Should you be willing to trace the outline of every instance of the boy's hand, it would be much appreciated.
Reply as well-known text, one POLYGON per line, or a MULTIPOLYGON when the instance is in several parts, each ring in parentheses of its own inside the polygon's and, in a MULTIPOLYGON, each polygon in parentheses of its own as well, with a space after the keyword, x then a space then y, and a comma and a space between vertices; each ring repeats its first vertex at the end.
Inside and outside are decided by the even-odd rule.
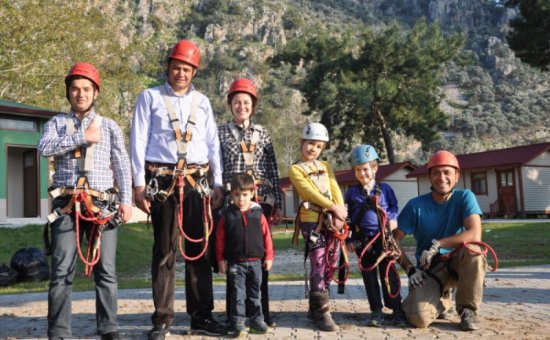
POLYGON ((263 264, 263 267, 265 271, 269 271, 272 268, 273 260, 265 260, 263 264))
POLYGON ((227 270, 227 265, 225 260, 218 262, 218 270, 220 274, 225 274, 227 270))

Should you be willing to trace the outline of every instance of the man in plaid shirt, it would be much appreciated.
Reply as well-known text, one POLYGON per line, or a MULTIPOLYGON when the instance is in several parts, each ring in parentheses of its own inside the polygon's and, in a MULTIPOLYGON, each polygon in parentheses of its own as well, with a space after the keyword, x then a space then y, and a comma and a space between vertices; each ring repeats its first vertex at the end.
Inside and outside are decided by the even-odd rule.
MULTIPOLYGON (((92 168, 85 174, 91 189, 103 193, 114 187, 113 174, 120 191, 120 204, 118 208, 118 215, 123 223, 131 218, 132 209, 130 161, 124 144, 123 132, 114 121, 97 115, 92 107, 99 93, 100 83, 99 73, 93 65, 86 63, 76 63, 65 78, 66 88, 66 95, 71 107, 70 113, 57 115, 46 123, 38 147, 42 156, 54 158, 55 172, 51 189, 75 187, 85 168, 79 163, 77 150, 82 150, 81 157, 85 157, 85 152, 90 150, 89 146, 94 145, 92 168)), ((62 339, 71 336, 71 292, 76 270, 77 240, 74 217, 69 214, 65 214, 58 217, 51 225, 51 241, 52 268, 48 299, 48 339, 62 339)), ((97 330, 103 340, 120 339, 117 323, 117 282, 115 268, 117 233, 116 224, 106 224, 101 237, 101 253, 99 261, 93 269, 96 286, 96 310, 97 330)), ((73 197, 62 194, 54 199, 52 206, 53 210, 65 207, 73 197)), ((110 203, 94 198, 94 205, 104 209, 110 203)), ((91 224, 80 221, 84 228, 90 228, 91 224)))

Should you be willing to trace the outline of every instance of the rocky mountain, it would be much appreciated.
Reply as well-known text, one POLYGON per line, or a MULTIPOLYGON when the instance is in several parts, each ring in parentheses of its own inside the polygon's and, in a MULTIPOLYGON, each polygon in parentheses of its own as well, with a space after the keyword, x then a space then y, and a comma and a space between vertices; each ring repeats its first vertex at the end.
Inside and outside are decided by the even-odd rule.
MULTIPOLYGON (((296 0, 267 1, 263 0, 139 0, 133 1, 91 0, 84 4, 89 11, 97 11, 111 21, 110 35, 124 52, 122 62, 130 64, 131 74, 124 80, 135 85, 128 87, 120 86, 120 94, 113 100, 123 123, 127 125, 135 97, 141 89, 163 81, 166 56, 172 45, 179 39, 186 38, 196 41, 202 50, 201 66, 195 80, 196 86, 210 97, 220 124, 230 118, 224 97, 231 81, 242 76, 253 78, 261 90, 260 106, 255 119, 270 128, 274 139, 282 173, 296 157, 299 135, 306 118, 301 113, 308 107, 299 91, 299 77, 284 66, 277 68, 270 66, 269 61, 286 44, 318 30, 325 30, 336 33, 365 26, 380 26, 396 20, 408 28, 424 16, 431 23, 438 22, 446 33, 461 32, 466 38, 466 44, 460 60, 446 66, 441 88, 442 98, 441 107, 449 116, 449 128, 441 133, 442 138, 428 149, 444 147, 462 153, 550 140, 550 74, 540 72, 521 63, 506 44, 507 22, 517 13, 512 9, 506 9, 499 0, 296 0)), ((420 162, 426 159, 418 144, 408 137, 395 134, 398 158, 420 162)), ((3 97, 18 97, 5 90, 3 97)), ((60 6, 70 6, 60 1, 53 1, 60 6)), ((63 103, 62 92, 58 102, 63 103)))

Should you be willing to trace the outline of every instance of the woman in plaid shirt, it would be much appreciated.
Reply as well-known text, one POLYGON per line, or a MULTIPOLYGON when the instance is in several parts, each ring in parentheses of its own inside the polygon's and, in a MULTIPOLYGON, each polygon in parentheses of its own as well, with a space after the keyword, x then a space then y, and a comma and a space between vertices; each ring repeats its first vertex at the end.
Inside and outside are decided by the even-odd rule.
MULTIPOLYGON (((282 214, 281 205, 282 199, 279 184, 279 174, 274 149, 270 135, 264 127, 252 123, 251 119, 255 111, 258 100, 258 92, 254 82, 246 78, 239 78, 232 83, 228 92, 227 101, 234 120, 218 127, 223 164, 223 182, 227 185, 234 174, 249 172, 255 179, 257 183, 257 191, 256 200, 261 204, 263 212, 272 226, 280 222, 282 214)), ((272 328, 275 324, 269 314, 268 285, 268 272, 263 270, 261 292, 262 311, 266 323, 272 328)))

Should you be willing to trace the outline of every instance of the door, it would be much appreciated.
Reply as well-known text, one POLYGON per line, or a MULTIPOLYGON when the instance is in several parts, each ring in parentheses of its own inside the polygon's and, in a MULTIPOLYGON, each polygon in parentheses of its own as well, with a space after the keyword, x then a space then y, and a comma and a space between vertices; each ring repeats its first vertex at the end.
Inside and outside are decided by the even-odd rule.
POLYGON ((505 170, 497 170, 497 177, 498 199, 499 215, 504 215, 509 218, 515 217, 517 213, 515 182, 514 169, 507 169, 505 170))
POLYGON ((37 155, 37 149, 30 149, 23 152, 23 171, 24 179, 23 183, 24 201, 24 217, 36 217, 39 215, 38 208, 38 178, 37 155))

